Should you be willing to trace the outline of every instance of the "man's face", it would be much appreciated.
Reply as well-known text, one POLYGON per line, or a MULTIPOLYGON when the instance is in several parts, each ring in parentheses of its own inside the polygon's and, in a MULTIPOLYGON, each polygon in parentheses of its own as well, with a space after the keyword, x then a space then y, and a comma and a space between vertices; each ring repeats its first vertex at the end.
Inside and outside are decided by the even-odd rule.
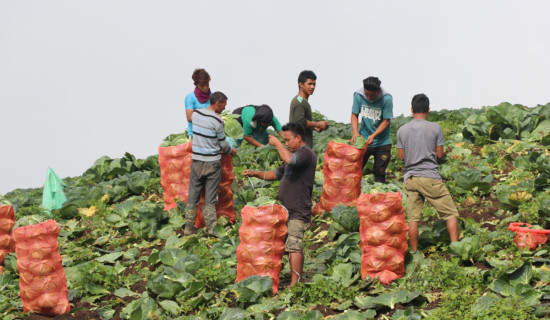
POLYGON ((295 135, 290 131, 282 131, 282 136, 286 146, 290 152, 294 152, 301 146, 302 140, 300 136, 299 135, 295 135))
POLYGON ((227 104, 227 100, 223 101, 219 100, 221 101, 216 102, 216 113, 220 114, 221 113, 224 111, 227 104))
POLYGON ((199 82, 196 86, 200 91, 204 93, 208 93, 209 89, 209 82, 199 82))
POLYGON ((364 92, 368 100, 372 101, 374 100, 378 97, 380 90, 372 91, 365 89, 364 88, 364 92))
POLYGON ((315 89, 316 84, 316 80, 308 79, 307 79, 305 83, 299 83, 299 88, 305 93, 309 95, 312 95, 315 89))

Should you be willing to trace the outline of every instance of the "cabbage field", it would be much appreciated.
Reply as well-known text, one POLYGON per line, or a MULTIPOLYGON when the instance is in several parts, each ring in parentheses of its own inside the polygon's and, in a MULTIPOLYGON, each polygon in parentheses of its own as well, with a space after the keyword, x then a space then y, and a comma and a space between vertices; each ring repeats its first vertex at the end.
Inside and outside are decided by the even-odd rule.
MULTIPOLYGON (((165 212, 158 160, 155 149, 147 159, 137 159, 127 152, 120 158, 100 157, 82 176, 63 179, 67 201, 61 209, 52 211, 52 216, 60 225, 59 250, 67 279, 70 314, 52 317, 22 313, 16 255, 12 252, 6 256, 0 278, 0 316, 4 319, 372 319, 550 319, 550 248, 548 242, 531 251, 517 247, 507 226, 512 222, 527 222, 534 228, 550 229, 550 104, 531 108, 503 103, 498 106, 431 112, 427 119, 441 124, 445 138, 445 158, 439 169, 460 211, 460 241, 450 244, 444 221, 438 220, 436 211, 427 204, 424 208, 424 222, 421 226, 418 252, 405 255, 406 276, 385 286, 377 279, 361 278, 361 256, 358 213, 356 207, 336 206, 331 213, 315 216, 304 238, 305 260, 303 282, 290 289, 285 288, 290 282, 288 256, 284 256, 278 295, 272 295, 272 278, 252 276, 235 284, 237 273, 236 251, 239 241, 240 211, 248 204, 274 203, 279 183, 243 177, 243 169, 265 170, 274 168, 282 163, 274 147, 253 148, 245 143, 233 160, 235 180, 231 186, 237 217, 234 224, 222 217, 215 231, 217 237, 206 237, 203 230, 196 236, 183 237, 185 203, 180 202, 169 213, 165 212)), ((42 188, 13 190, 3 196, 14 206, 16 217, 15 227, 31 225, 50 219, 41 207, 42 188)), ((318 168, 313 195, 315 203, 320 199, 324 178, 322 172, 325 149, 330 139, 351 139, 351 125, 330 121, 329 130, 314 134, 314 149, 318 157, 318 168)), ((402 191, 403 167, 394 146, 386 184, 374 184, 369 163, 362 181, 362 193, 402 191)), ((395 147, 395 131, 411 118, 401 116, 392 119, 392 137, 395 147)), ((182 137, 174 134, 166 140, 177 140, 182 137)), ((316 121, 325 117, 315 112, 316 121)))

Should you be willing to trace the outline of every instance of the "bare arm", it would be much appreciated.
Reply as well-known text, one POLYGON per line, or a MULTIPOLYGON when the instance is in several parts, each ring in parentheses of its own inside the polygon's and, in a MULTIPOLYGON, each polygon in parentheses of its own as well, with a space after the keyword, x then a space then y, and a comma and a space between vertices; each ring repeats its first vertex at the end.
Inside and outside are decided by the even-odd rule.
POLYGON ((277 178, 274 170, 268 171, 254 171, 247 169, 246 169, 241 173, 246 177, 254 177, 268 181, 272 181, 277 180, 277 178))
POLYGON ((438 159, 442 159, 444 155, 443 146, 436 146, 436 154, 438 159))
POLYGON ((356 138, 360 136, 358 126, 358 115, 353 113, 351 115, 351 121, 352 135, 351 142, 354 143, 356 138))
POLYGON ((264 146, 264 145, 257 141, 257 140, 250 136, 246 136, 245 134, 244 139, 244 140, 253 145, 257 147, 259 147, 264 146))
POLYGON ((388 127, 390 123, 390 119, 383 119, 379 126, 378 127, 373 134, 370 135, 367 140, 367 145, 369 145, 373 143, 375 137, 379 135, 381 133, 388 127))
POLYGON ((270 135, 269 136, 269 144, 275 146, 283 162, 288 163, 290 162, 292 155, 292 153, 287 149, 285 147, 279 139, 274 136, 270 135))
POLYGON ((194 111, 193 109, 186 109, 186 117, 189 122, 192 122, 192 115, 194 111))
POLYGON ((404 150, 403 148, 399 148, 397 149, 398 153, 398 156, 399 160, 403 161, 404 159, 404 150))

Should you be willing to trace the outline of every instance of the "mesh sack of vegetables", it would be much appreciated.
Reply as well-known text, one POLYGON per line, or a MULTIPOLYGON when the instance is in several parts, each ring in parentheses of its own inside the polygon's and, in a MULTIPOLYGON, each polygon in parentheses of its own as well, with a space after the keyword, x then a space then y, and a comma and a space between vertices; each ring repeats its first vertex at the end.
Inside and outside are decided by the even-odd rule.
POLYGON ((369 276, 373 278, 378 277, 381 283, 388 284, 394 280, 403 277, 405 273, 405 268, 404 261, 408 246, 407 239, 408 227, 405 220, 405 212, 402 206, 402 196, 400 192, 390 193, 362 194, 357 201, 357 209, 360 220, 360 230, 362 257, 362 261, 361 274, 362 278, 369 276))
POLYGON ((48 220, 42 223, 13 229, 13 236, 16 244, 17 266, 20 277, 20 296, 23 301, 23 312, 33 312, 48 315, 60 315, 69 312, 70 308, 67 296, 68 292, 66 276, 62 267, 62 259, 58 251, 58 245, 59 225, 53 220, 48 220))
POLYGON ((6 254, 14 251, 14 242, 12 238, 11 232, 13 227, 15 223, 15 216, 13 208, 11 205, 0 205, 0 273, 2 273, 3 269, 2 265, 4 261, 6 254))
MULTIPOLYGON (((234 180, 232 156, 228 154, 222 154, 221 162, 222 166, 222 174, 220 184, 218 188, 218 201, 216 205, 216 212, 218 217, 223 216, 228 217, 230 222, 233 223, 236 217, 236 213, 234 208, 233 193, 230 187, 234 180)), ((197 211, 197 218, 195 224, 195 228, 203 228, 205 225, 204 216, 202 212, 202 208, 204 203, 204 189, 199 203, 199 207, 197 211)))
POLYGON ((246 206, 241 210, 242 222, 239 231, 240 243, 237 249, 237 275, 236 282, 240 281, 252 275, 265 276, 270 276, 272 280, 272 289, 274 295, 278 292, 279 282, 279 275, 282 268, 282 258, 284 254, 285 246, 285 240, 287 233, 287 224, 288 214, 286 209, 282 206, 278 204, 272 204, 255 207, 246 206))
POLYGON ((190 141, 183 144, 163 147, 164 146, 159 147, 159 155, 158 159, 161 173, 161 185, 164 190, 164 194, 163 196, 165 203, 164 211, 168 211, 177 206, 177 202, 180 201, 187 202, 191 165, 192 161, 191 157, 192 153, 192 145, 190 141))
MULTIPOLYGON (((187 203, 188 198, 192 159, 192 142, 187 142, 180 145, 175 145, 165 144, 166 146, 159 147, 159 163, 161 171, 161 185, 164 190, 165 212, 176 207, 178 200, 187 203)), ((234 180, 232 156, 227 154, 222 154, 222 173, 220 185, 218 189, 218 201, 216 208, 218 217, 223 216, 227 216, 231 222, 234 222, 236 214, 234 209, 233 196, 230 186, 234 180)), ((195 227, 200 228, 205 227, 204 217, 201 209, 204 203, 204 194, 201 194, 195 227)), ((176 140, 181 142, 182 140, 176 140)))
POLYGON ((546 242, 550 233, 550 230, 538 229, 535 228, 530 224, 519 222, 514 222, 509 224, 509 230, 515 232, 514 241, 518 247, 522 248, 526 248, 530 250, 534 250, 540 245, 546 242))
POLYGON ((362 165, 363 156, 365 151, 364 148, 365 143, 363 138, 357 138, 357 142, 352 145, 348 144, 345 140, 331 140, 328 144, 324 156, 323 172, 324 176, 324 183, 320 200, 313 209, 313 214, 319 214, 323 211, 331 212, 334 207, 340 204, 348 206, 354 206, 357 199, 361 193, 362 165))

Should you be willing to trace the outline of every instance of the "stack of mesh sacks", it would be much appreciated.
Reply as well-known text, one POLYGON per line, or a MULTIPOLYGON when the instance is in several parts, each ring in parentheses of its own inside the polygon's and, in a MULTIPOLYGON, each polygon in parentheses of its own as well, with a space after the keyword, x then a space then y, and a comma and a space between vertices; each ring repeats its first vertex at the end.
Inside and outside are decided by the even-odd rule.
POLYGON ((4 272, 2 267, 6 254, 10 252, 14 252, 14 242, 12 238, 11 232, 13 227, 15 223, 15 216, 13 207, 10 205, 4 205, 0 204, 0 273, 4 272))
POLYGON ((62 267, 62 259, 58 251, 58 244, 59 226, 53 219, 39 224, 14 229, 13 236, 16 244, 17 266, 20 277, 20 296, 23 301, 23 312, 33 312, 48 315, 60 315, 71 311, 67 297, 68 292, 66 276, 62 267))
POLYGON ((381 283, 388 284, 394 280, 403 277, 405 273, 405 268, 404 261, 408 246, 407 239, 408 227, 405 220, 405 212, 402 206, 402 196, 400 192, 389 193, 362 194, 357 201, 357 209, 360 220, 360 233, 361 239, 362 261, 361 275, 364 279, 367 275, 373 278, 378 277, 381 283))
POLYGON ((354 206, 358 197, 361 193, 362 165, 363 157, 365 150, 357 148, 351 145, 330 141, 327 146, 324 156, 323 174, 325 178, 320 201, 313 209, 313 214, 321 214, 323 210, 329 212, 336 206, 342 204, 348 206, 354 206))
POLYGON ((255 207, 246 206, 241 210, 242 222, 239 231, 240 239, 240 243, 237 249, 237 275, 236 282, 243 280, 249 276, 253 275, 262 276, 270 276, 273 284, 272 286, 273 294, 278 293, 279 281, 279 275, 282 268, 282 258, 284 254, 285 246, 285 240, 287 233, 287 226, 288 214, 285 208, 278 204, 255 207))
MULTIPOLYGON (((180 145, 165 147, 159 147, 159 161, 161 172, 161 184, 164 190, 165 212, 176 207, 179 200, 187 204, 192 160, 192 146, 191 141, 180 145)), ((222 175, 220 185, 218 191, 218 202, 216 206, 217 217, 224 216, 228 217, 231 222, 233 222, 236 214, 234 209, 233 196, 230 186, 234 180, 232 159, 231 155, 226 154, 222 154, 222 175)), ((204 194, 201 194, 195 227, 200 228, 205 226, 204 218, 201 207, 204 202, 204 194)))

